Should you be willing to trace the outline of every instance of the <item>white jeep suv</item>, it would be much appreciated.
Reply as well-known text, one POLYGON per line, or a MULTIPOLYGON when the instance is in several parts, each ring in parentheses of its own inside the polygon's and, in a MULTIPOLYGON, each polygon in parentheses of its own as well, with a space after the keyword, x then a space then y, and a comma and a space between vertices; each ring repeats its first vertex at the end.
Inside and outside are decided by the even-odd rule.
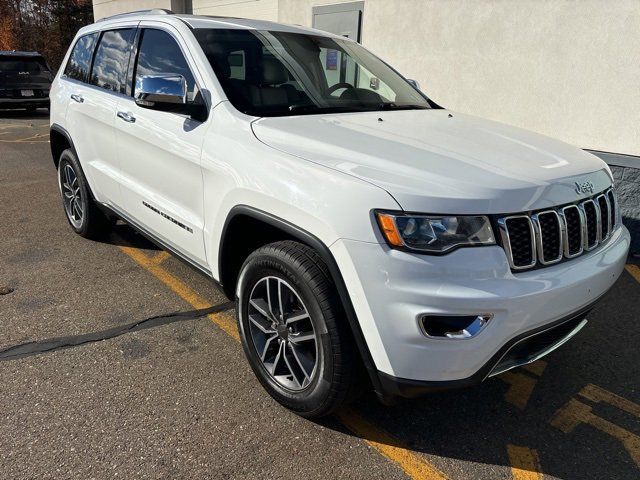
POLYGON ((601 160, 577 148, 538 134, 449 111, 437 105, 408 80, 353 40, 306 28, 251 20, 180 15, 155 10, 115 16, 80 29, 51 88, 51 146, 66 215, 73 230, 86 237, 100 235, 115 216, 218 282, 228 297, 236 299, 239 331, 246 355, 259 381, 278 402, 306 417, 329 414, 365 379, 382 401, 481 382, 485 378, 539 358, 569 339, 586 324, 585 314, 614 283, 623 269, 630 241, 621 219, 610 170, 601 160))

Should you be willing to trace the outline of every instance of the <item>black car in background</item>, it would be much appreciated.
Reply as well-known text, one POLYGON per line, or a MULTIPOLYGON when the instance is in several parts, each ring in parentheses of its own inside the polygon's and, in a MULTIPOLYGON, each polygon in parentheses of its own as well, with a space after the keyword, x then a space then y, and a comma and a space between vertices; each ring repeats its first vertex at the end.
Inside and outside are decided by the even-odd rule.
POLYGON ((49 92, 53 75, 43 56, 36 52, 0 51, 0 109, 26 108, 29 112, 41 107, 49 108, 49 92))

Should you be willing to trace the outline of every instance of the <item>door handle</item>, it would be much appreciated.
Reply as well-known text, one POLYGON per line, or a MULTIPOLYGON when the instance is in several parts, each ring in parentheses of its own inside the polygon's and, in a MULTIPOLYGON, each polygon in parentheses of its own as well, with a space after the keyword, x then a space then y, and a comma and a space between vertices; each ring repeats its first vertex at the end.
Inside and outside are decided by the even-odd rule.
POLYGON ((137 120, 136 119, 131 113, 119 111, 118 113, 117 111, 117 116, 123 120, 129 123, 133 123, 137 120))
POLYGON ((77 94, 71 94, 70 98, 78 103, 83 103, 84 101, 83 97, 81 95, 77 94))

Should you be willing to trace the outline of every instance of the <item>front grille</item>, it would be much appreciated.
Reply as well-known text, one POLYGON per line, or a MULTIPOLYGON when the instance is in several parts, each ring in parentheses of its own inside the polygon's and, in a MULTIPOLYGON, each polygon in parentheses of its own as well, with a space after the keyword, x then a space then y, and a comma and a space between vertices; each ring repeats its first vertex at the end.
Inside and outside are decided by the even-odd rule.
POLYGON ((503 217, 498 219, 503 246, 513 270, 521 270, 548 265, 579 256, 585 251, 592 250, 607 240, 616 226, 617 212, 616 196, 611 188, 602 193, 576 204, 567 205, 528 214, 522 214, 503 217))

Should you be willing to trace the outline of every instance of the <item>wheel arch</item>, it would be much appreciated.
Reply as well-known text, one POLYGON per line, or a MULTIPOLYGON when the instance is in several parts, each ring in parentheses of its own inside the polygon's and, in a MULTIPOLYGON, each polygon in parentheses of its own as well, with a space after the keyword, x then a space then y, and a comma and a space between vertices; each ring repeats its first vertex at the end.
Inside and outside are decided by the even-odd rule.
POLYGON ((50 148, 54 164, 57 170, 61 153, 66 149, 71 148, 77 156, 76 150, 70 135, 64 128, 55 123, 50 126, 50 148))
POLYGON ((239 271, 247 256, 256 248, 271 242, 286 239, 298 241, 314 249, 326 264, 336 288, 362 361, 368 373, 373 386, 380 399, 384 401, 384 393, 374 361, 365 339, 343 278, 336 261, 328 246, 315 235, 277 216, 248 205, 237 205, 229 211, 223 227, 218 255, 218 263, 219 279, 225 293, 230 299, 234 298, 239 271), (261 235, 258 240, 246 242, 239 241, 241 233, 246 238, 253 238, 246 234, 254 228, 260 228, 261 235))

